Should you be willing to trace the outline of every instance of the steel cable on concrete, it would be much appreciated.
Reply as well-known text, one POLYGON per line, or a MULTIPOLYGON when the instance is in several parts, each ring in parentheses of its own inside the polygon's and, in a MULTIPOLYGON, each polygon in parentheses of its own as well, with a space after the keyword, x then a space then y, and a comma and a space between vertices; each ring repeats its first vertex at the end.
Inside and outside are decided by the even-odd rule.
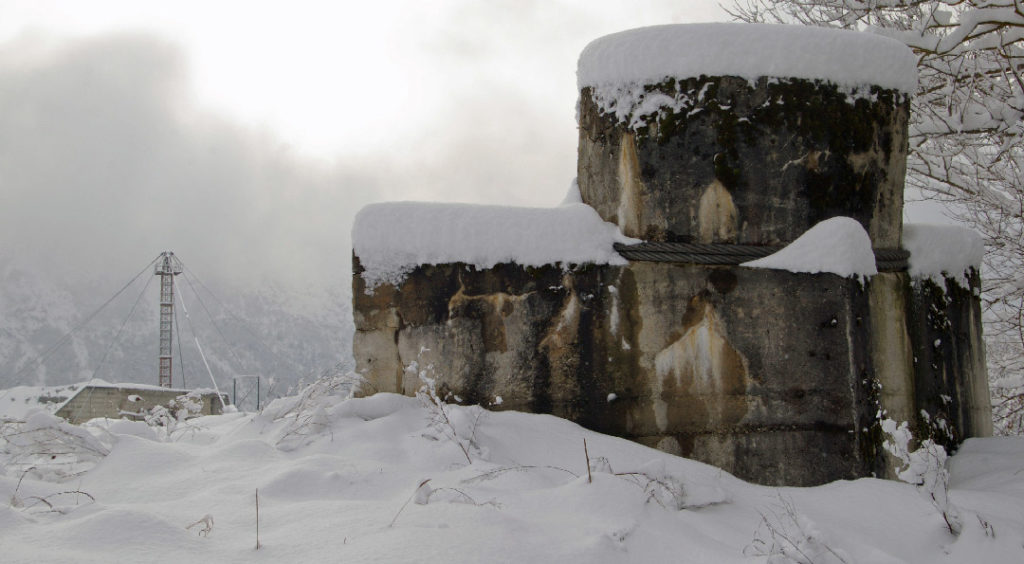
MULTIPOLYGON (((638 244, 629 245, 617 243, 613 247, 622 257, 632 261, 669 262, 719 266, 737 265, 776 253, 784 247, 767 245, 763 246, 713 243, 653 242, 643 242, 638 244)), ((907 269, 910 253, 903 249, 874 249, 878 272, 899 272, 907 269)))

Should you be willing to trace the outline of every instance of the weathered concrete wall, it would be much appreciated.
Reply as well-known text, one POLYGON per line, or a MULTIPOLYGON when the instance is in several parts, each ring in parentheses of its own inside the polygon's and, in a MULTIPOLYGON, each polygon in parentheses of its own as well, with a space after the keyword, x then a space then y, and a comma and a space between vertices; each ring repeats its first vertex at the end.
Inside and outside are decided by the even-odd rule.
MULTIPOLYGON (((176 397, 189 393, 189 390, 162 390, 150 388, 140 388, 109 386, 85 386, 56 412, 57 416, 65 418, 72 424, 79 424, 91 419, 103 417, 117 419, 124 417, 135 419, 135 414, 151 409, 158 405, 167 405, 176 397)), ((201 415, 213 415, 222 413, 222 404, 213 393, 203 394, 201 415)))
POLYGON ((761 78, 755 85, 736 77, 704 77, 667 81, 644 88, 672 99, 678 109, 663 108, 644 116, 638 126, 619 120, 614 113, 602 113, 590 87, 581 91, 578 182, 584 202, 593 206, 605 220, 619 225, 626 235, 653 241, 711 242, 774 244, 790 242, 819 221, 839 215, 853 217, 863 223, 876 248, 898 248, 901 230, 909 100, 904 94, 873 87, 866 97, 856 97, 829 83, 796 79, 761 78))
POLYGON ((719 466, 745 479, 767 484, 814 485, 837 479, 889 474, 876 417, 882 408, 895 419, 921 423, 921 409, 951 430, 950 446, 968 436, 988 435, 983 358, 979 358, 980 322, 971 292, 949 282, 955 297, 938 296, 903 273, 878 274, 865 283, 829 274, 796 274, 785 271, 640 262, 624 267, 530 268, 506 264, 484 271, 462 264, 419 267, 398 287, 383 285, 368 294, 361 277, 353 277, 356 364, 368 381, 366 392, 389 391, 412 394, 422 386, 417 372, 429 366, 443 394, 450 392, 466 403, 558 415, 595 429, 719 466), (943 303, 941 317, 932 304, 943 303))
POLYGON ((746 478, 769 483, 815 483, 864 475, 876 470, 874 458, 865 456, 858 431, 872 388, 866 329, 870 315, 868 294, 856 280, 746 268, 637 263, 627 267, 590 267, 564 272, 558 265, 534 270, 508 264, 484 271, 461 265, 424 266, 412 273, 400 288, 384 285, 368 295, 359 276, 354 277, 357 364, 373 390, 413 393, 422 385, 415 370, 404 370, 415 361, 419 369, 431 364, 441 387, 468 402, 492 406, 500 395, 500 408, 552 413, 604 432, 629 437, 652 446, 715 464, 746 478), (794 452, 828 453, 811 467, 794 452))
MULTIPOLYGON (((920 437, 941 431, 948 445, 990 431, 976 279, 966 290, 948 280, 945 288, 910 279, 906 273, 881 273, 863 281, 834 275, 661 262, 631 262, 626 266, 523 267, 506 263, 483 271, 461 263, 419 266, 399 286, 384 284, 368 294, 354 256, 355 358, 368 390, 413 393, 420 387, 418 372, 428 365, 442 387, 465 402, 560 415, 592 428, 714 464, 748 480, 769 484, 804 485, 888 473, 878 415, 917 422, 920 437)), ((700 76, 644 85, 616 84, 603 91, 588 86, 581 90, 578 183, 583 201, 629 236, 661 242, 779 245, 791 242, 819 222, 837 216, 853 217, 864 226, 876 250, 900 247, 909 101, 904 93, 867 85, 855 91, 822 81, 767 77, 756 80, 700 76)))
POLYGON ((964 438, 992 435, 992 413, 986 372, 984 344, 981 331, 980 280, 975 271, 970 277, 968 288, 964 288, 954 279, 946 278, 941 286, 931 279, 915 280, 910 295, 908 320, 913 354, 914 392, 918 436, 932 436, 938 442, 950 448, 957 446, 964 438))

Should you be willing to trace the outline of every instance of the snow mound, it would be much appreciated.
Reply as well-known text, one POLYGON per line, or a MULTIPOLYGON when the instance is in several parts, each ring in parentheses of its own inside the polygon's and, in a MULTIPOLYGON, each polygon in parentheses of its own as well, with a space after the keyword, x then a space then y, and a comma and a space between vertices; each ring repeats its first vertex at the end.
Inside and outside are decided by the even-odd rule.
POLYGON ((490 268, 499 263, 514 263, 526 266, 539 266, 551 264, 627 264, 613 249, 614 242, 632 243, 637 241, 623 236, 616 226, 603 221, 592 207, 579 203, 550 208, 537 208, 415 202, 394 202, 368 205, 357 214, 353 228, 353 249, 365 271, 362 275, 371 289, 381 283, 398 283, 415 267, 422 264, 441 264, 461 262, 480 268, 490 268))
POLYGON ((716 468, 592 431, 553 416, 510 411, 486 412, 475 406, 443 405, 449 417, 471 424, 439 429, 438 406, 391 393, 359 398, 303 392, 302 398, 320 398, 313 402, 283 402, 261 414, 231 414, 194 419, 195 431, 157 440, 137 432, 137 427, 97 420, 80 428, 108 442, 110 454, 69 481, 58 482, 0 461, 0 538, 4 562, 442 562, 454 564, 485 562, 583 562, 603 564, 634 562, 839 562, 929 564, 936 562, 1018 562, 1024 542, 1024 473, 1020 472, 1024 441, 1021 437, 969 439, 949 461, 951 494, 963 515, 964 533, 953 538, 928 500, 911 484, 873 479, 842 481, 811 488, 779 488, 747 484, 716 468), (256 490, 259 500, 261 549, 255 550, 256 490), (290 430, 301 438, 285 447, 279 439, 290 430), (468 446, 473 458, 466 461, 458 442, 468 446))
POLYGON ((975 231, 957 226, 929 224, 904 224, 902 246, 911 253, 909 261, 909 273, 914 278, 930 278, 943 287, 943 276, 952 277, 965 288, 969 288, 969 281, 966 274, 970 269, 979 269, 984 252, 984 246, 981 238, 975 231))
POLYGON ((875 85, 912 95, 916 88, 916 61, 912 51, 899 41, 867 33, 806 26, 763 24, 715 23, 665 25, 633 29, 598 38, 584 49, 578 62, 577 79, 579 88, 628 83, 654 84, 671 77, 680 78, 707 76, 738 76, 752 81, 764 76, 826 80, 841 86, 875 85))
POLYGON ((747 267, 785 270, 803 273, 831 273, 843 276, 871 276, 877 273, 874 254, 869 236, 858 221, 848 217, 834 217, 817 224, 781 250, 769 256, 741 264, 747 267))

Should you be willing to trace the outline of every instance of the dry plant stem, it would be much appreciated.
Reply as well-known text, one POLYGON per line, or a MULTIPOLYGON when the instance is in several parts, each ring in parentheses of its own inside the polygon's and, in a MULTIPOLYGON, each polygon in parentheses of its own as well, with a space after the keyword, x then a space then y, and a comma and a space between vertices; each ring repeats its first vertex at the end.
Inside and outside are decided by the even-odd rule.
POLYGON ((468 463, 472 465, 472 461, 467 449, 458 438, 455 428, 448 416, 447 411, 442 401, 435 393, 431 395, 431 399, 437 408, 444 424, 450 431, 452 440, 457 444, 464 455, 468 463))
POLYGON ((467 449, 459 439, 457 430, 449 418, 445 402, 441 398, 437 393, 434 382, 426 377, 426 371, 421 371, 420 378, 424 384, 416 396, 424 398, 423 401, 429 404, 428 408, 431 414, 433 424, 436 425, 437 429, 458 446, 469 464, 472 464, 472 460, 467 449))
POLYGON ((484 504, 478 503, 470 496, 461 490, 456 488, 448 487, 443 487, 432 490, 428 495, 427 498, 428 501, 435 493, 442 491, 452 491, 458 494, 468 503, 475 506, 479 506, 484 504))
POLYGON ((256 544, 255 549, 258 550, 261 548, 261 545, 259 537, 259 508, 258 487, 255 492, 256 508, 256 544))
POLYGON ((46 496, 30 496, 25 499, 37 500, 48 506, 51 510, 54 509, 52 504, 47 500, 49 498, 61 495, 84 495, 89 498, 93 502, 95 502, 95 498, 86 492, 78 490, 71 490, 54 493, 46 496))
POLYGON ((502 467, 478 475, 474 477, 462 480, 462 483, 469 484, 480 481, 485 481, 496 477, 507 472, 520 471, 525 471, 539 469, 548 469, 555 470, 569 474, 575 478, 579 477, 577 474, 566 469, 554 466, 531 466, 525 465, 523 466, 502 467))
POLYGON ((584 437, 583 442, 584 447, 587 469, 588 483, 592 483, 592 476, 591 472, 589 455, 587 447, 586 439, 584 437))
POLYGON ((198 532, 198 536, 209 536, 209 534, 212 530, 213 526, 213 519, 212 515, 208 514, 207 515, 184 528, 188 531, 199 525, 204 525, 198 532))
POLYGON ((410 501, 415 497, 420 488, 421 488, 431 480, 429 478, 422 481, 406 501, 401 507, 387 527, 392 528, 400 515, 404 510, 407 506, 410 501))
POLYGON ((19 479, 16 487, 12 495, 12 502, 16 498, 23 480, 28 473, 36 468, 35 465, 24 470, 19 479))

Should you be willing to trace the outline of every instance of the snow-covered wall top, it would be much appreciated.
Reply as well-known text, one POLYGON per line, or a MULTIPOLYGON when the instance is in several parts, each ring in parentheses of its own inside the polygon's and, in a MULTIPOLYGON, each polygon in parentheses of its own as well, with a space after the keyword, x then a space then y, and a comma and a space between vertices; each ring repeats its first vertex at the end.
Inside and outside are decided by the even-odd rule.
MULTIPOLYGON (((871 276, 877 273, 870 238, 857 221, 847 217, 835 217, 819 223, 781 250, 769 256, 741 264, 746 267, 776 269, 808 273, 831 273, 843 276, 871 276)), ((910 254, 908 272, 913 278, 930 278, 941 285, 947 276, 956 280, 965 288, 969 287, 968 272, 972 269, 979 270, 984 249, 980 236, 972 230, 956 226, 923 224, 904 224, 902 245, 910 254)))
POLYGON ((712 24, 676 24, 633 29, 598 38, 584 49, 579 60, 577 74, 578 88, 635 83, 657 84, 667 78, 688 78, 702 76, 738 76, 752 81, 762 76, 827 80, 841 86, 875 85, 911 94, 916 90, 916 61, 912 51, 899 41, 868 33, 795 25, 716 23, 712 24))
POLYGON ((489 268, 500 263, 514 263, 525 266, 538 266, 550 264, 627 264, 625 260, 613 250, 613 242, 637 242, 622 235, 615 225, 604 222, 593 208, 581 203, 549 208, 536 208, 412 202, 369 204, 357 214, 353 228, 353 250, 364 270, 363 277, 370 289, 381 283, 398 283, 418 265, 462 262, 481 268, 489 268))
POLYGON ((911 253, 909 261, 909 274, 915 278, 931 278, 941 285, 943 275, 954 278, 965 288, 969 287, 969 281, 964 273, 972 269, 980 269, 984 251, 984 243, 976 231, 956 226, 924 224, 905 224, 903 228, 902 246, 911 253))

